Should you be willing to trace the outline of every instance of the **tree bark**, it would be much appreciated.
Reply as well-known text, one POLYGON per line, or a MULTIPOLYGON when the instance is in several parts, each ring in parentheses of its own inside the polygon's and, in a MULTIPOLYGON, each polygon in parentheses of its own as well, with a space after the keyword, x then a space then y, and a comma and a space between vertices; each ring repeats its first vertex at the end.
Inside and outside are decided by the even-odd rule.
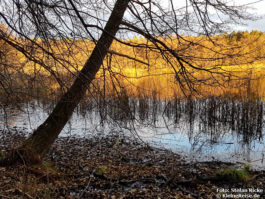
POLYGON ((18 159, 22 160, 28 164, 32 164, 40 162, 43 157, 47 152, 56 139, 67 122, 70 118, 81 99, 85 94, 87 89, 94 78, 96 74, 99 70, 117 32, 121 23, 124 14, 130 0, 117 0, 107 23, 102 34, 95 47, 92 53, 86 62, 83 68, 78 75, 76 79, 71 87, 61 98, 52 112, 48 117, 45 122, 38 127, 28 139, 24 142, 22 146, 15 150, 10 157, 4 161, 1 161, 0 165, 7 164, 18 161, 18 159))

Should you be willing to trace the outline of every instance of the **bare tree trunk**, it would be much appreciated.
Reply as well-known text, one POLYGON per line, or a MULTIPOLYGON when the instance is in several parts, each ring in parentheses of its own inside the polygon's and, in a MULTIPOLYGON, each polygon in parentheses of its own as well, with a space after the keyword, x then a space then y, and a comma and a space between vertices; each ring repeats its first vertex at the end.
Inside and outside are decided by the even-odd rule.
POLYGON ((11 164, 21 159, 28 164, 33 164, 39 162, 49 149, 56 139, 65 125, 72 115, 74 110, 79 103, 81 99, 85 94, 88 87, 94 78, 96 74, 99 70, 107 53, 118 30, 122 20, 125 11, 127 7, 130 0, 117 0, 109 19, 100 38, 97 43, 91 55, 80 72, 77 78, 67 93, 65 93, 57 104, 53 111, 49 116, 44 123, 39 126, 30 137, 26 140, 22 146, 15 150, 9 158, 0 162, 0 165, 7 164, 11 164))

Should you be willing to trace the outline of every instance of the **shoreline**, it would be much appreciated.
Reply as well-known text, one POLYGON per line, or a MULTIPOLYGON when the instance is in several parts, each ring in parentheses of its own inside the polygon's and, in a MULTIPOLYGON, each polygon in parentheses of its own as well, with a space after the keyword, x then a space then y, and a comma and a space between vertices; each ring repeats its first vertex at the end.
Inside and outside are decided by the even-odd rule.
MULTIPOLYGON (((249 178, 243 179, 231 179, 224 175, 221 175, 220 171, 225 171, 234 168, 233 172, 243 169, 235 167, 236 164, 220 162, 204 162, 188 163, 179 155, 167 150, 155 148, 131 139, 121 135, 114 135, 105 137, 83 138, 70 137, 66 138, 59 137, 53 145, 41 164, 29 167, 25 165, 18 165, 10 167, 0 167, 0 197, 21 198, 19 197, 32 198, 75 198, 166 198, 218 198, 222 192, 221 189, 228 190, 227 195, 235 194, 233 190, 253 188, 262 192, 247 193, 249 194, 258 194, 262 197, 265 197, 265 171, 253 171, 249 168, 249 178)), ((5 142, 6 146, 10 146, 22 141, 24 137, 14 136, 13 138, 9 137, 10 143, 5 142)), ((3 150, 3 140, 2 138, 0 150, 3 150)))

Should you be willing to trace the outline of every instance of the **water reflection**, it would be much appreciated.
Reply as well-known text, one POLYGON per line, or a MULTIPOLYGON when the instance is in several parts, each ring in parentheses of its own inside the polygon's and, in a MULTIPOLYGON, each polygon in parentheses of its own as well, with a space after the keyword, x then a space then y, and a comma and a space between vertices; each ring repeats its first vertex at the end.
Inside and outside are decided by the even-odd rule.
MULTIPOLYGON (((265 167, 264 155, 265 153, 264 140, 264 102, 260 100, 250 101, 251 100, 235 101, 223 98, 213 97, 205 99, 193 99, 183 100, 177 99, 159 102, 151 99, 131 99, 127 98, 122 100, 110 99, 104 102, 104 105, 99 101, 89 99, 82 101, 61 134, 61 136, 77 135, 80 136, 92 136, 97 133, 106 134, 110 132, 124 131, 123 133, 129 133, 137 134, 142 139, 156 146, 167 148, 185 155, 190 160, 210 161, 215 160, 249 163, 257 167, 265 167)), ((31 132, 43 122, 51 111, 55 103, 43 103, 33 102, 17 107, 7 107, 0 109, 0 124, 2 129, 20 130, 24 131, 31 132)))

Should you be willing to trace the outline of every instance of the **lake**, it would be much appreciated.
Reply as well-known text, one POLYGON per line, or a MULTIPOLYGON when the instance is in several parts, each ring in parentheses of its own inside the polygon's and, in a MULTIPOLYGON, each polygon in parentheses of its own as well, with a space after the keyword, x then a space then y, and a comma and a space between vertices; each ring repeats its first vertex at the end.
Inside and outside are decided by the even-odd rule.
MULTIPOLYGON (((213 98, 212 99, 177 101, 152 102, 150 99, 143 102, 131 99, 126 106, 122 105, 117 106, 114 102, 109 101, 105 107, 97 106, 97 102, 90 102, 91 104, 81 103, 59 136, 76 136, 80 137, 105 136, 109 134, 125 134, 139 139, 155 147, 168 149, 180 154, 188 161, 224 161, 238 163, 250 164, 255 169, 264 169, 265 167, 264 111, 264 101, 258 101, 253 102, 249 101, 236 102, 225 99, 213 98), (123 111, 124 107, 131 112, 123 111)), ((0 116, 0 128, 15 131, 31 132, 46 119, 55 104, 53 103, 44 104, 36 102, 32 102, 19 106, 9 106, 1 109, 0 116)))

